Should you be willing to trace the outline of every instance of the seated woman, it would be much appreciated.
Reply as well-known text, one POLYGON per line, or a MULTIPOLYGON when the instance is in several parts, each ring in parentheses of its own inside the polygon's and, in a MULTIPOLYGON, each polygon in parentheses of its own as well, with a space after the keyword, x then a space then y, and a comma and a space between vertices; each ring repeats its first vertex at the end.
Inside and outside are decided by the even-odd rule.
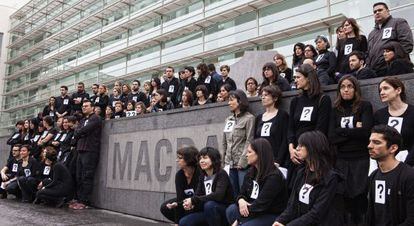
POLYGON ((145 105, 144 102, 141 101, 137 103, 135 107, 136 115, 142 115, 148 113, 145 105))
POLYGON ((198 85, 195 90, 196 90, 196 99, 194 101, 193 106, 203 105, 211 103, 211 100, 209 98, 209 93, 207 87, 204 85, 198 85))
POLYGON ((64 198, 69 195, 70 195, 72 187, 72 177, 68 169, 61 163, 57 162, 57 158, 56 151, 51 147, 46 147, 45 165, 50 167, 50 178, 42 181, 39 185, 39 190, 36 194, 36 198, 35 203, 39 203, 43 201, 49 204, 54 204, 57 208, 61 207, 64 203, 64 198))
POLYGON ((402 47, 400 43, 396 42, 390 42, 383 47, 384 51, 383 56, 384 54, 384 59, 387 64, 387 71, 386 75, 389 76, 404 74, 411 73, 413 72, 413 65, 409 58, 408 54, 406 54, 402 47))
POLYGON ((247 160, 249 165, 251 166, 249 172, 246 176, 236 203, 227 208, 226 213, 228 222, 233 225, 252 225, 271 225, 279 214, 285 209, 287 202, 287 198, 288 194, 286 182, 282 173, 275 165, 273 161, 273 157, 272 148, 269 142, 264 138, 260 138, 253 141, 247 148, 247 160))
POLYGON ((299 138, 296 153, 300 161, 304 162, 305 166, 299 169, 287 207, 281 215, 276 220, 273 226, 296 225, 315 225, 324 226, 333 225, 338 226, 343 225, 342 213, 338 211, 334 204, 340 178, 339 174, 333 169, 333 154, 326 136, 318 130, 314 130, 303 133, 299 138))
POLYGON ((152 107, 152 111, 150 112, 158 112, 165 111, 169 110, 174 109, 174 104, 169 100, 168 99, 168 94, 166 90, 162 89, 159 89, 153 94, 156 101, 155 105, 152 107))
POLYGON ((188 211, 193 210, 194 212, 187 215, 179 221, 179 226, 197 226, 201 225, 218 226, 227 224, 225 217, 225 211, 228 205, 232 203, 234 199, 232 194, 233 194, 232 188, 228 174, 221 167, 221 156, 219 151, 210 147, 204 147, 199 154, 199 165, 202 170, 198 185, 195 194, 192 198, 188 198, 183 201, 183 208, 188 211))
POLYGON ((200 174, 199 170, 197 166, 197 160, 198 150, 193 147, 185 147, 177 150, 177 163, 180 170, 176 172, 175 181, 176 193, 177 197, 169 200, 162 204, 160 210, 163 215, 168 219, 172 221, 176 224, 178 224, 179 220, 186 215, 193 211, 185 211, 182 204, 184 199, 192 197, 195 193, 199 178, 200 174))

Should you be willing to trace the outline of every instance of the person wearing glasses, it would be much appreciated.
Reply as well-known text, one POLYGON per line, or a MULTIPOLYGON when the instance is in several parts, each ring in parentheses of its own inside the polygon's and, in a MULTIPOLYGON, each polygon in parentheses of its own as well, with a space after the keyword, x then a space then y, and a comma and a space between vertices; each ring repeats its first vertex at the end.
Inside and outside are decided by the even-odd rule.
POLYGON ((383 53, 383 47, 390 42, 394 41, 400 43, 405 53, 408 55, 412 52, 413 48, 413 35, 410 26, 405 19, 399 18, 395 18, 390 15, 389 9, 386 3, 378 2, 373 5, 373 10, 375 21, 375 27, 370 33, 368 37, 368 57, 366 62, 368 67, 374 70, 379 77, 385 76, 387 71, 387 64, 384 58, 383 53))

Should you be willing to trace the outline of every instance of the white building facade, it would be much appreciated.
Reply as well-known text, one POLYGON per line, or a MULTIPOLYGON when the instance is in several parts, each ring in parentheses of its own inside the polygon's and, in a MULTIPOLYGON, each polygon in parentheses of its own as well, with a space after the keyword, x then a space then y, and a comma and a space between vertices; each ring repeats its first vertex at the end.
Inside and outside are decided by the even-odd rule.
MULTIPOLYGON (((200 62, 230 65, 242 57, 245 51, 264 50, 275 50, 285 55, 290 63, 294 44, 300 42, 313 44, 313 39, 318 35, 326 35, 335 43, 335 28, 347 17, 356 18, 364 34, 368 36, 374 25, 372 6, 376 1, 366 0, 201 0, 32 0, 21 8, 11 16, 8 44, 7 61, 0 126, 3 130, 12 128, 16 121, 32 117, 41 112, 49 97, 59 95, 60 85, 66 85, 72 93, 78 82, 84 82, 88 88, 95 83, 111 84, 117 80, 130 81, 138 78, 142 82, 160 74, 167 65, 179 69, 187 65, 196 65, 200 62)), ((410 0, 391 1, 384 1, 389 5, 393 17, 404 17, 413 28, 414 22, 414 2, 410 0)))

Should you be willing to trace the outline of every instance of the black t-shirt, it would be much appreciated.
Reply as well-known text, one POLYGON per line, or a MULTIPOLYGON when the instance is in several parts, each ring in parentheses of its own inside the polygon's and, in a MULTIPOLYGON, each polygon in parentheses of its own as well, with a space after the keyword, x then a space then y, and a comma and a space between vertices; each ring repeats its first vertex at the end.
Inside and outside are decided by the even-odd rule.
POLYGON ((279 70, 279 75, 284 78, 290 83, 293 82, 293 73, 292 69, 288 68, 287 68, 283 71, 279 70))
POLYGON ((288 151, 287 140, 287 132, 289 120, 289 116, 287 112, 283 110, 279 109, 276 116, 267 121, 263 121, 262 118, 263 114, 258 115, 256 118, 255 129, 255 133, 254 138, 264 138, 269 141, 272 147, 273 154, 275 163, 276 162, 282 166, 286 166, 287 162, 288 151))
POLYGON ((17 160, 13 157, 14 158, 9 158, 7 161, 6 167, 8 168, 7 174, 12 175, 8 178, 12 179, 11 178, 15 177, 16 173, 17 175, 18 170, 19 160, 17 160))
POLYGON ((373 194, 374 209, 375 223, 374 225, 379 226, 392 226, 392 217, 390 207, 391 198, 392 190, 393 186, 398 183, 399 176, 399 172, 398 168, 402 167, 402 164, 400 164, 394 169, 386 173, 382 173, 379 169, 376 173, 373 178, 370 188, 373 194))
POLYGON ((398 116, 392 116, 389 114, 388 107, 383 108, 374 113, 374 124, 377 125, 382 124, 389 125, 397 129, 401 134, 403 138, 403 142, 402 146, 400 150, 408 150, 409 153, 405 161, 408 165, 413 166, 414 164, 414 152, 413 148, 414 142, 414 106, 409 104, 406 110, 402 115, 398 116))
POLYGON ((43 163, 41 163, 40 166, 40 172, 39 172, 40 174, 39 179, 41 180, 49 178, 52 179, 52 174, 53 176, 52 170, 52 166, 47 165, 43 163))

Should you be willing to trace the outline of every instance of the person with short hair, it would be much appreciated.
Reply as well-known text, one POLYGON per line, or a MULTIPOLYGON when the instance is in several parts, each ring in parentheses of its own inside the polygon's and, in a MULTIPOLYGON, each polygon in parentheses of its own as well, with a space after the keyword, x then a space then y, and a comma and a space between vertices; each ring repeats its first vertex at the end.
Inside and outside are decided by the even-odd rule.
POLYGON ((337 59, 334 52, 329 51, 330 45, 329 40, 324 36, 320 35, 316 37, 315 41, 316 47, 318 51, 318 54, 315 59, 315 63, 317 67, 317 72, 318 78, 322 86, 333 84, 334 82, 337 59))
POLYGON ((99 108, 100 111, 97 114, 102 118, 104 118, 105 110, 107 105, 108 107, 109 103, 109 97, 107 94, 107 86, 102 84, 100 84, 98 89, 98 93, 96 97, 94 102, 93 102, 95 107, 96 105, 95 111, 99 108))
POLYGON ((112 118, 116 118, 115 119, 126 117, 126 114, 123 108, 123 103, 119 101, 115 103, 114 112, 112 116, 112 118))
POLYGON ((214 64, 212 63, 207 65, 208 69, 209 75, 212 76, 213 80, 214 78, 217 83, 222 80, 222 78, 220 74, 216 71, 216 68, 214 64))
MULTIPOLYGON (((179 90, 177 93, 177 102, 178 100, 180 107, 182 104, 182 100, 184 92, 188 90, 189 91, 192 93, 195 93, 196 85, 197 87, 197 82, 194 77, 195 73, 195 71, 194 67, 190 66, 186 66, 184 69, 183 79, 180 82, 179 90)), ((186 100, 191 102, 188 103, 192 103, 190 105, 192 104, 193 100, 186 100)))
POLYGON ((195 147, 183 147, 177 150, 177 156, 176 161, 178 165, 179 169, 175 175, 175 185, 176 193, 177 197, 166 201, 162 204, 160 210, 163 215, 168 219, 176 224, 178 224, 181 218, 188 214, 194 212, 191 210, 185 210, 183 207, 183 202, 186 198, 190 198, 194 196, 199 182, 200 172, 197 162, 198 162, 197 157, 199 153, 195 147))
POLYGON ((173 106, 178 106, 179 104, 179 102, 177 98, 177 95, 180 89, 180 83, 179 79, 174 76, 174 68, 170 66, 168 66, 165 70, 165 74, 164 81, 161 85, 161 89, 165 89, 163 90, 167 91, 167 98, 175 105, 173 106))
POLYGON ((223 154, 224 166, 229 168, 229 174, 235 198, 238 194, 243 183, 243 179, 247 172, 246 170, 248 166, 246 156, 246 151, 248 146, 254 137, 254 130, 255 118, 249 111, 249 102, 245 93, 241 90, 235 90, 230 92, 228 104, 232 114, 226 118, 223 132, 222 147, 224 152, 223 154))
POLYGON ((369 226, 396 225, 414 225, 414 172, 413 168, 397 160, 396 156, 401 148, 403 136, 394 128, 386 125, 377 125, 372 129, 368 147, 370 157, 378 162, 378 169, 373 172, 369 178, 367 224, 369 226))
POLYGON ((336 204, 336 200, 341 198, 337 191, 341 178, 340 174, 335 171, 334 166, 333 151, 325 134, 320 131, 315 130, 302 133, 298 140, 297 153, 298 159, 305 165, 298 172, 287 207, 277 218, 272 226, 297 225, 302 225, 339 226, 343 225, 342 214, 340 210, 340 206, 336 204))
POLYGON ((274 163, 272 160, 272 152, 270 143, 265 138, 258 138, 260 139, 253 140, 248 147, 246 155, 248 163, 250 166, 249 172, 245 177, 240 194, 236 199, 236 203, 229 206, 226 211, 227 220, 232 225, 270 225, 275 221, 276 217, 282 213, 286 206, 288 197, 288 193, 285 179, 282 173, 274 163))
POLYGON ((349 54, 348 59, 349 57, 349 62, 350 73, 354 76, 359 80, 373 78, 377 77, 377 76, 374 71, 369 68, 364 66, 365 64, 365 60, 364 53, 363 53, 359 51, 354 51, 349 54))
POLYGON ((376 125, 383 124, 388 125, 397 129, 397 131, 401 133, 403 137, 403 142, 400 146, 400 152, 399 159, 409 165, 414 167, 414 106, 407 103, 407 98, 404 84, 399 78, 392 76, 394 77, 384 77, 378 86, 379 95, 382 102, 389 105, 376 111, 374 115, 374 124, 376 125))
POLYGON ((251 77, 250 77, 245 80, 245 85, 246 93, 247 97, 257 97, 259 95, 257 90, 259 86, 257 80, 255 78, 251 77))
POLYGON ((410 60, 409 55, 404 52, 400 43, 396 42, 390 42, 383 46, 384 52, 384 59, 387 65, 386 77, 387 76, 391 76, 395 75, 406 74, 414 72, 413 68, 413 64, 410 60))
POLYGON ((220 65, 220 70, 222 79, 217 83, 218 88, 221 88, 224 84, 228 84, 230 86, 230 90, 236 90, 237 88, 237 86, 235 82, 232 78, 229 77, 230 69, 231 68, 227 65, 222 65, 221 67, 220 65))
POLYGON ((196 88, 195 96, 195 100, 194 101, 193 106, 203 105, 211 103, 211 100, 209 99, 209 95, 207 87, 204 85, 198 85, 196 88))
POLYGON ((228 205, 234 202, 233 192, 229 177, 225 170, 221 168, 221 157, 220 153, 217 149, 210 147, 206 147, 201 149, 198 156, 198 161, 201 171, 194 197, 184 199, 183 204, 184 210, 188 211, 192 210, 193 212, 180 219, 179 224, 181 226, 195 226, 204 225, 213 226, 226 225, 226 220, 225 211, 228 205))
POLYGON ((289 91, 291 88, 287 80, 279 75, 276 64, 272 62, 267 62, 262 68, 262 73, 263 81, 261 85, 260 86, 259 93, 261 93, 261 90, 265 87, 269 85, 278 86, 280 90, 285 91, 289 91))
POLYGON ((68 87, 66 86, 61 86, 60 89, 61 96, 56 97, 56 114, 57 118, 63 117, 71 113, 71 103, 72 101, 69 95, 68 94, 68 87))
POLYGON ((163 89, 158 89, 154 95, 156 102, 152 108, 152 111, 150 112, 160 112, 174 109, 174 105, 172 101, 168 100, 168 93, 167 91, 163 89))
MULTIPOLYGON (((94 104, 96 99, 99 95, 99 84, 95 84, 97 83, 93 84, 91 88, 92 92, 92 96, 91 94, 90 99, 94 104)), ((82 103, 83 105, 83 102, 82 103)))
POLYGON ((7 190, 6 190, 9 185, 17 187, 16 176, 18 172, 18 168, 19 162, 21 158, 20 155, 20 151, 21 145, 19 144, 15 144, 12 148, 12 158, 8 158, 6 165, 1 169, 0 173, 2 181, 1 183, 0 190, 1 195, 0 198, 3 199, 7 198, 7 190), (10 185, 13 181, 14 184, 10 185))
POLYGON ((132 82, 131 91, 128 95, 126 102, 124 103, 126 109, 127 102, 132 100, 135 102, 141 101, 147 104, 147 99, 146 95, 142 92, 141 93, 140 88, 141 82, 137 79, 132 82))
POLYGON ((88 93, 85 90, 85 86, 83 82, 78 82, 77 85, 77 91, 73 93, 71 97, 72 103, 71 102, 72 115, 76 113, 80 113, 82 112, 82 108, 81 110, 83 100, 88 99, 90 98, 88 93))
POLYGON ((395 18, 391 16, 390 11, 386 3, 382 2, 378 2, 373 5, 373 10, 375 21, 375 27, 370 33, 368 37, 368 56, 366 62, 367 66, 376 72, 377 76, 385 76, 387 71, 387 66, 386 62, 384 58, 384 54, 383 47, 390 42, 394 41, 399 43, 402 47, 404 53, 408 55, 412 52, 413 48, 413 35, 410 26, 406 20, 402 18, 395 18))
POLYGON ((292 74, 292 69, 288 67, 285 57, 281 54, 277 53, 273 58, 273 59, 276 65, 280 76, 284 78, 288 81, 289 84, 292 83, 293 79, 292 74))

